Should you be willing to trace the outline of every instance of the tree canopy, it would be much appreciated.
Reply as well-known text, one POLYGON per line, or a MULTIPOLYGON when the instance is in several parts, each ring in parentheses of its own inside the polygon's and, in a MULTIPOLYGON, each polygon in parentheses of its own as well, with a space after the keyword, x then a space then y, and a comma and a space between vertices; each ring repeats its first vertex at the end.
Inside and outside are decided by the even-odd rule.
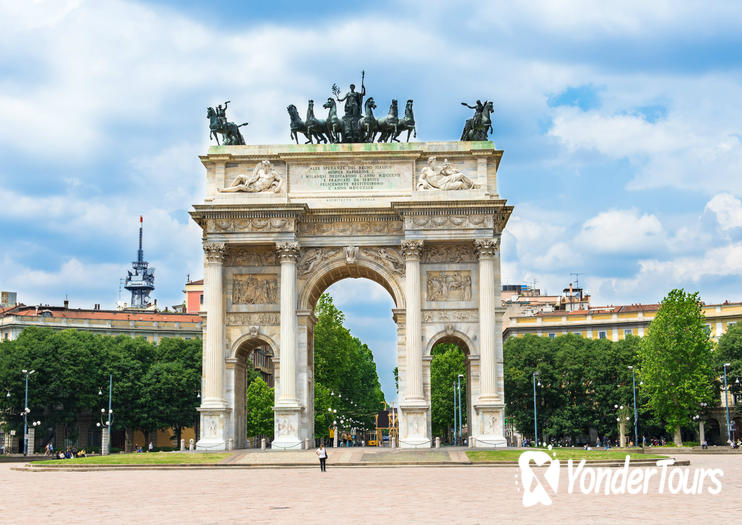
POLYGON ((55 331, 49 328, 27 327, 16 340, 0 342, 0 385, 10 394, 0 397, 0 410, 4 411, 5 428, 21 431, 25 384, 22 369, 35 370, 29 379, 29 407, 32 420, 40 420, 44 429, 54 429, 58 425, 66 426, 68 435, 74 435, 78 415, 90 413, 94 421, 100 418, 100 409, 107 409, 107 390, 109 375, 113 375, 113 429, 140 429, 146 431, 170 427, 177 429, 193 425, 196 420, 201 374, 201 340, 163 339, 158 345, 148 342, 143 337, 107 336, 76 330, 55 331))
POLYGON ((701 403, 712 403, 714 399, 714 375, 712 349, 709 332, 706 326, 698 293, 688 293, 681 289, 674 289, 664 298, 656 315, 650 324, 648 334, 641 343, 639 355, 641 363, 640 374, 646 395, 646 405, 663 420, 668 431, 673 432, 676 444, 682 444, 680 429, 691 422, 701 403))

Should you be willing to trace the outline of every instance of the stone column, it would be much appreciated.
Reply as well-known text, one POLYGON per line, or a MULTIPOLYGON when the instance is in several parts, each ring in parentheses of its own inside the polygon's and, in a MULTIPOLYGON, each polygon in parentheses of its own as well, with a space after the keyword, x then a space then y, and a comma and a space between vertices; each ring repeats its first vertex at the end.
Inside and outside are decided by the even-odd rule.
POLYGON ((406 261, 406 340, 407 362, 407 376, 405 398, 406 402, 415 401, 424 401, 423 388, 422 358, 421 301, 420 260, 423 244, 422 240, 404 240, 402 244, 402 253, 406 261))
POLYGON ((285 242, 276 244, 280 262, 280 359, 281 363, 280 372, 280 389, 278 405, 297 406, 296 383, 296 315, 297 311, 296 284, 296 263, 299 252, 299 246, 297 242, 285 242))
POLYGON ((225 243, 219 242, 204 242, 205 266, 205 306, 207 314, 203 361, 204 388, 202 408, 222 408, 226 406, 223 396, 223 378, 224 358, 223 354, 224 344, 223 334, 224 324, 223 279, 223 261, 225 253, 225 243))
POLYGON ((281 267, 280 300, 280 344, 279 391, 278 398, 274 411, 275 416, 274 427, 275 438, 271 445, 274 450, 301 450, 303 443, 300 434, 302 406, 298 402, 296 385, 297 357, 296 333, 298 325, 297 315, 296 263, 299 253, 299 244, 294 241, 277 243, 277 250, 281 267))
POLYGON ((501 331, 498 331, 498 316, 503 311, 498 303, 499 272, 498 239, 478 239, 474 241, 479 258, 479 315, 480 393, 474 407, 475 413, 471 426, 469 447, 493 447, 506 446, 503 429, 504 413, 504 402, 497 385, 502 385, 502 377, 498 377, 498 359, 501 360, 502 342, 501 331))
POLYGON ((197 445, 199 450, 224 450, 226 446, 225 440, 228 424, 229 409, 225 400, 224 385, 225 358, 224 353, 224 317, 223 261, 227 245, 222 242, 205 242, 203 246, 205 260, 204 283, 205 307, 207 317, 203 356, 203 386, 202 403, 199 408, 201 435, 197 445))
POLYGON ((496 346, 495 339, 498 335, 495 330, 496 320, 495 308, 500 305, 495 304, 496 297, 495 280, 495 253, 497 249, 497 241, 493 239, 479 239, 474 241, 479 257, 479 319, 480 339, 479 343, 480 349, 480 401, 499 401, 496 388, 496 346))
POLYGON ((425 397, 423 377, 422 346, 420 260, 423 244, 423 240, 404 240, 401 245, 401 250, 406 262, 406 272, 405 277, 406 287, 405 338, 406 354, 405 395, 400 407, 400 429, 399 444, 400 448, 428 448, 432 445, 428 431, 428 423, 429 406, 425 397))

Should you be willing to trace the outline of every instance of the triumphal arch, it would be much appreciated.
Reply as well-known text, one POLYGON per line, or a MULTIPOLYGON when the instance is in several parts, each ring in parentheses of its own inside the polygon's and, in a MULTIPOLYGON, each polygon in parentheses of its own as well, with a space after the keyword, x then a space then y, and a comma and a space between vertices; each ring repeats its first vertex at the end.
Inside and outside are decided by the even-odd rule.
POLYGON ((275 363, 275 449, 300 449, 314 437, 314 370, 313 347, 314 307, 322 291, 342 278, 369 278, 384 287, 394 300, 393 316, 397 326, 400 422, 399 447, 431 447, 430 380, 431 348, 438 342, 455 342, 468 354, 468 431, 476 447, 504 446, 504 399, 501 324, 500 238, 512 209, 497 193, 497 172, 502 153, 489 141, 453 142, 213 146, 201 159, 207 171, 205 202, 194 206, 193 217, 203 229, 206 327, 204 350, 200 449, 214 450, 245 447, 245 370, 247 356, 257 347, 269 347, 275 363))

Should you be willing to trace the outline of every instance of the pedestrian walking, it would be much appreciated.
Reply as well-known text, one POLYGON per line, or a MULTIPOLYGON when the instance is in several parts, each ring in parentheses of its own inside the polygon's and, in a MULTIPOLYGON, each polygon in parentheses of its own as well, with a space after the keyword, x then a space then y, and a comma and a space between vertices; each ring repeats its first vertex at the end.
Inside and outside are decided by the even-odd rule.
POLYGON ((150 441, 148 445, 148 451, 149 453, 153 452, 153 443, 150 441))
POLYGON ((316 453, 319 458, 322 473, 326 471, 326 461, 328 457, 327 450, 324 445, 324 442, 320 442, 320 446, 316 451, 316 453))

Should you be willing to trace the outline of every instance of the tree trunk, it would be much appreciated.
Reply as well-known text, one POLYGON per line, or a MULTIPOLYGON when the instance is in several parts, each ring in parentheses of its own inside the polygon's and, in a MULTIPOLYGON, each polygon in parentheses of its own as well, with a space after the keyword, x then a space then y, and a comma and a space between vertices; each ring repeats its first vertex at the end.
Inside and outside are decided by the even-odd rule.
POLYGON ((133 441, 134 429, 130 427, 125 427, 125 433, 124 452, 128 453, 132 452, 133 446, 133 441))
POLYGON ((673 437, 674 442, 677 447, 682 447, 682 440, 680 427, 676 428, 674 434, 674 439, 673 437))

